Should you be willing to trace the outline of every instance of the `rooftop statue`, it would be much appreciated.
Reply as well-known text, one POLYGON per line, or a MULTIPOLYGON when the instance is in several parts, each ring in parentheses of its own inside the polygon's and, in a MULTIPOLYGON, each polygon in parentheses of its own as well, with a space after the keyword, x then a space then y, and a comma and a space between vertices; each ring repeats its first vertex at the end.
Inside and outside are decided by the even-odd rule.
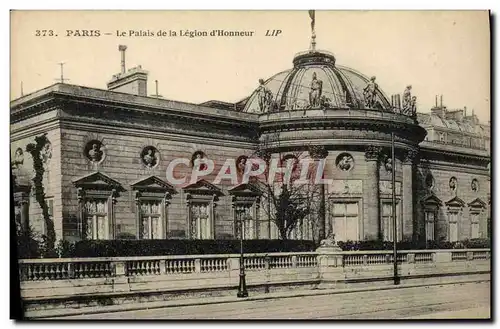
POLYGON ((409 85, 405 88, 403 95, 403 102, 401 114, 402 112, 402 114, 411 116, 412 114, 413 107, 412 104, 412 100, 411 91, 412 87, 413 86, 409 85))
POLYGON ((263 79, 259 79, 259 86, 257 89, 258 100, 259 108, 262 113, 267 112, 269 112, 270 109, 272 104, 273 94, 265 85, 263 79))
POLYGON ((322 80, 318 79, 315 71, 313 74, 312 80, 310 86, 309 99, 310 107, 315 108, 321 107, 321 103, 322 89, 323 84, 322 80))
POLYGON ((413 96, 411 102, 411 104, 410 108, 411 106, 410 116, 412 117, 416 117, 417 109, 416 105, 416 101, 417 97, 415 96, 413 96))
POLYGON ((369 108, 373 108, 375 107, 376 99, 376 93, 378 89, 378 84, 375 82, 376 78, 375 76, 372 76, 363 91, 363 95, 365 100, 365 107, 369 108))

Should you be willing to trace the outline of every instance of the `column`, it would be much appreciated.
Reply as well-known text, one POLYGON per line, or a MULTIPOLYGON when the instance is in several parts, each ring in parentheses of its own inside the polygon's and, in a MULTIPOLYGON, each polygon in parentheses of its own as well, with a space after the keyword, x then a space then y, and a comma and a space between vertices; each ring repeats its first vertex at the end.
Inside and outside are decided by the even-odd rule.
POLYGON ((216 218, 217 220, 216 213, 217 203, 218 199, 217 195, 214 194, 212 198, 211 214, 211 218, 209 220, 209 228, 208 232, 210 236, 210 239, 216 239, 216 218))
POLYGON ((83 240, 87 238, 86 233, 86 226, 87 226, 85 222, 86 218, 85 217, 85 192, 83 188, 79 187, 78 189, 77 187, 78 210, 77 227, 77 232, 80 239, 83 240))
POLYGON ((166 192, 162 203, 161 220, 161 239, 167 239, 168 235, 168 206, 169 208, 171 195, 169 192, 166 192))
POLYGON ((115 207, 117 202, 117 198, 119 197, 118 191, 116 189, 112 189, 109 201, 110 201, 108 214, 108 234, 106 238, 106 239, 110 240, 114 240, 116 236, 116 231, 115 218, 116 216, 115 211, 115 207))
POLYGON ((363 186, 363 233, 362 235, 365 240, 370 240, 381 239, 380 218, 380 208, 379 185, 379 160, 383 150, 380 147, 368 146, 365 152, 366 168, 366 177, 363 186))
POLYGON ((260 197, 257 197, 255 201, 255 208, 254 231, 254 237, 252 238, 259 239, 260 237, 260 197))
POLYGON ((415 150, 408 150, 403 160, 402 169, 403 174, 402 187, 402 200, 403 210, 402 215, 403 235, 403 239, 413 239, 414 230, 413 229, 413 216, 414 218, 413 209, 413 163, 419 153, 415 150))
POLYGON ((136 215, 136 239, 139 240, 143 238, 142 235, 142 231, 141 226, 142 228, 141 204, 140 200, 141 194, 139 191, 135 191, 135 195, 136 215))
POLYGON ((187 217, 186 215, 187 223, 187 229, 186 231, 188 240, 189 239, 193 239, 194 235, 192 221, 193 223, 192 208, 192 197, 190 193, 186 194, 186 201, 187 217))
MULTIPOLYGON (((332 228, 328 227, 328 232, 327 231, 327 225, 330 226, 327 222, 326 214, 325 185, 321 184, 319 187, 320 197, 320 204, 318 213, 319 217, 319 227, 318 231, 319 234, 318 241, 325 240, 327 233, 330 233, 331 229, 332 228)), ((310 155, 313 159, 318 160, 325 159, 328 155, 328 151, 322 146, 314 145, 310 147, 309 152, 310 155)), ((316 173, 315 172, 313 176, 314 178, 316 173)))

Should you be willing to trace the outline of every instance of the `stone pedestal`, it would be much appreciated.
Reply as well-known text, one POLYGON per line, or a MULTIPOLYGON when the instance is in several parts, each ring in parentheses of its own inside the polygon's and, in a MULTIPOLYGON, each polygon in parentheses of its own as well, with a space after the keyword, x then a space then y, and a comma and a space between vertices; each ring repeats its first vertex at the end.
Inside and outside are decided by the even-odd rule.
POLYGON ((341 253, 341 249, 336 243, 334 239, 334 235, 331 233, 327 238, 321 241, 320 246, 316 251, 318 254, 318 264, 320 284, 319 288, 332 288, 336 286, 338 282, 343 282, 344 278, 343 265, 343 256, 341 253))

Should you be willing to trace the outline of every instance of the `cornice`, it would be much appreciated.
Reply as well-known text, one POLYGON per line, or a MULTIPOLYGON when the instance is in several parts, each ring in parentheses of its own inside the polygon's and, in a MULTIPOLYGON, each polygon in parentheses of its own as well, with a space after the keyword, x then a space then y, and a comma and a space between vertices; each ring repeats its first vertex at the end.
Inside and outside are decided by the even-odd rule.
POLYGON ((56 117, 40 121, 36 123, 24 126, 20 128, 15 129, 11 129, 10 133, 10 137, 11 141, 15 141, 41 134, 50 131, 61 128, 60 120, 56 117))
POLYGON ((448 151, 456 153, 475 154, 483 155, 488 156, 490 155, 490 151, 485 148, 478 148, 466 147, 459 145, 447 143, 441 143, 437 141, 423 141, 420 145, 422 149, 430 151, 434 150, 443 151, 448 151))
MULTIPOLYGON (((437 132, 443 132, 470 137, 481 139, 481 138, 490 139, 490 135, 484 136, 481 135, 476 133, 458 130, 446 127, 437 126, 429 124, 420 124, 423 128, 427 129, 431 129, 437 132)), ((482 125, 480 122, 478 125, 482 125)))
MULTIPOLYGON (((70 108, 76 105, 90 108, 93 110, 97 110, 104 109, 108 111, 120 111, 131 113, 142 116, 147 115, 155 117, 161 117, 165 121, 184 121, 201 123, 213 126, 221 126, 232 127, 239 126, 245 129, 253 128, 257 130, 257 122, 249 120, 236 118, 223 115, 213 115, 198 111, 185 112, 167 108, 143 107, 138 107, 133 104, 128 103, 106 102, 99 102, 83 98, 78 98, 73 96, 65 100, 61 100, 64 104, 65 107, 70 108)), ((121 114, 125 117, 126 117, 126 114, 121 114)), ((229 112, 226 110, 220 110, 223 111, 229 112)))
POLYGON ((263 133, 292 131, 323 130, 343 131, 350 130, 363 131, 386 132, 395 131, 399 136, 404 136, 416 144, 420 143, 425 138, 426 130, 418 125, 400 121, 392 121, 380 119, 368 118, 338 117, 323 117, 309 117, 289 119, 284 119, 284 121, 271 121, 273 122, 263 121, 260 122, 260 131, 263 133))
POLYGON ((100 107, 113 108, 137 112, 143 114, 175 116, 185 119, 205 120, 212 121, 219 123, 235 124, 252 126, 256 124, 258 119, 258 115, 254 114, 215 108, 200 105, 174 101, 163 99, 133 95, 125 93, 65 84, 56 84, 15 100, 11 102, 11 113, 18 115, 37 112, 32 108, 51 99, 56 99, 63 102, 70 103, 78 103, 100 107))
MULTIPOLYGON (((358 149, 363 150, 368 145, 372 145, 386 150, 391 148, 391 143, 390 139, 362 138, 351 138, 320 138, 316 139, 296 138, 285 139, 273 142, 266 142, 265 148, 271 150, 294 148, 302 148, 307 151, 309 145, 324 146, 327 150, 342 149, 358 149)), ((397 152, 414 150, 418 145, 411 144, 405 140, 399 140, 395 142, 395 147, 397 152)), ((402 157, 399 154, 398 157, 402 157)))
POLYGON ((237 135, 227 135, 215 134, 204 131, 196 130, 186 131, 169 129, 165 127, 161 128, 155 127, 140 127, 130 124, 115 124, 108 122, 98 121, 74 120, 66 118, 60 121, 60 128, 67 129, 105 133, 127 136, 146 138, 168 139, 172 141, 207 144, 229 147, 254 148, 258 145, 258 141, 252 141, 237 135))
POLYGON ((437 170, 448 171, 460 172, 485 176, 488 176, 489 173, 487 169, 475 166, 465 165, 458 163, 430 162, 432 161, 421 161, 417 166, 418 168, 425 169, 425 168, 437 170))
POLYGON ((491 162, 491 157, 489 154, 481 152, 483 154, 468 153, 456 152, 440 149, 432 149, 421 147, 421 158, 424 158, 428 160, 434 160, 437 158, 445 158, 451 162, 460 162, 463 160, 474 160, 482 162, 491 162))

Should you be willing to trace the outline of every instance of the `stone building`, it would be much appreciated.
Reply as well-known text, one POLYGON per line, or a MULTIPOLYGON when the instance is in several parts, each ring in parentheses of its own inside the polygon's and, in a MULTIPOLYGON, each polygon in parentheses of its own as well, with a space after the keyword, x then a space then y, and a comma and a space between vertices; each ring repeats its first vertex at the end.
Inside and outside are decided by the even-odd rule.
POLYGON ((368 77, 352 69, 338 65, 334 56, 327 52, 313 50, 295 55, 292 68, 261 81, 251 95, 236 103, 217 101, 194 104, 148 96, 146 87, 148 72, 139 67, 114 75, 106 90, 67 84, 56 84, 11 101, 11 157, 17 220, 25 226, 29 225, 42 234, 47 230, 40 209, 32 194, 33 162, 25 147, 44 132, 50 142, 42 154, 45 193, 57 238, 70 240, 135 238, 222 239, 238 236, 235 209, 242 208, 248 214, 244 238, 278 238, 278 232, 264 210, 263 200, 246 185, 234 185, 228 179, 213 185, 214 178, 227 158, 238 159, 255 155, 257 150, 267 151, 270 156, 294 154, 326 159, 324 178, 331 180, 324 190, 325 214, 303 223, 291 234, 292 238, 319 239, 332 231, 338 240, 392 239, 392 171, 395 169, 398 239, 459 240, 489 236, 490 146, 490 126, 479 122, 474 114, 468 116, 465 110, 450 110, 438 103, 429 113, 417 113, 415 99, 411 94, 411 86, 401 95, 387 96, 378 85, 375 77, 368 77), (208 158, 215 162, 214 173, 195 182, 176 185, 168 181, 165 174, 170 163, 177 158, 190 158, 190 165, 177 166, 176 177, 188 176, 197 159, 208 158), (391 136, 394 132, 396 162, 391 164, 391 136), (311 148, 321 151, 310 155, 311 148))

